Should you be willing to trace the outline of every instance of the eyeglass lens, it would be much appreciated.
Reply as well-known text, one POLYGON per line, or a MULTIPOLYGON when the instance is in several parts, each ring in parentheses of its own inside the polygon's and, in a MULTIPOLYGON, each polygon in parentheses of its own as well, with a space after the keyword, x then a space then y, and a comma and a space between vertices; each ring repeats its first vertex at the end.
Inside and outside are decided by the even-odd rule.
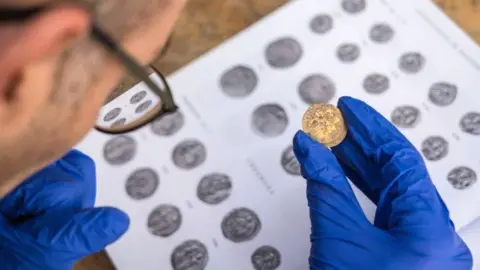
MULTIPOLYGON (((97 122, 97 128, 108 133, 117 133, 133 129, 137 127, 142 126, 151 121, 162 113, 162 108, 164 103, 156 93, 149 88, 145 82, 141 82, 129 90, 106 104, 102 107, 97 122)), ((164 84, 159 75, 154 72, 150 77, 155 84, 161 89, 165 91, 168 86, 164 84)))

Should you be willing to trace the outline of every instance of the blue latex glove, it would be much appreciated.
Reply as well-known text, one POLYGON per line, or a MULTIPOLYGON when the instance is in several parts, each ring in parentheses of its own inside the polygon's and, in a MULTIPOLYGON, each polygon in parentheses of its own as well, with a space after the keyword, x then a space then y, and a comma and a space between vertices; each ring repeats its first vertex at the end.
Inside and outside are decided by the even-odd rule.
POLYGON ((91 159, 78 151, 71 151, 66 156, 37 173, 26 181, 0 201, 0 269, 5 270, 63 270, 72 269, 74 263, 87 255, 101 251, 107 245, 117 240, 127 229, 129 225, 129 219, 123 212, 110 208, 93 208, 95 199, 96 187, 95 165, 91 159))
POLYGON ((470 251, 456 232, 446 207, 433 184, 420 154, 402 134, 375 110, 361 101, 348 97, 340 98, 338 106, 345 118, 348 128, 347 138, 331 151, 315 141, 303 132, 298 132, 294 139, 294 151, 301 165, 303 175, 307 180, 307 195, 312 226, 310 263, 311 269, 382 270, 403 270, 407 269, 438 270, 457 270, 472 269, 472 257, 470 251), (347 177, 377 205, 376 215, 374 225, 368 222, 346 178, 347 177))

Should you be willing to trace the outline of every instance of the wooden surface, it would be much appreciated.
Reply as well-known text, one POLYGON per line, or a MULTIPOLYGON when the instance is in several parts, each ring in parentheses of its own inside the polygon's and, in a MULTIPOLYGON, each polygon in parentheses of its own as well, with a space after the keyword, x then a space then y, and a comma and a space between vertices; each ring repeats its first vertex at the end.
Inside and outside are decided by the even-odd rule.
POLYGON ((480 0, 434 0, 445 12, 449 16, 459 25, 474 39, 480 44, 480 0))
MULTIPOLYGON (((155 66, 167 75, 185 65, 230 37, 274 10, 289 0, 190 0, 174 31, 170 47, 164 56, 154 62, 155 66)), ((480 0, 434 0, 453 19, 478 42, 480 42, 480 0)), ((84 259, 73 270, 110 270, 114 269, 103 252, 84 259)), ((136 82, 130 78, 125 78, 116 90, 113 96, 123 92, 136 82)))

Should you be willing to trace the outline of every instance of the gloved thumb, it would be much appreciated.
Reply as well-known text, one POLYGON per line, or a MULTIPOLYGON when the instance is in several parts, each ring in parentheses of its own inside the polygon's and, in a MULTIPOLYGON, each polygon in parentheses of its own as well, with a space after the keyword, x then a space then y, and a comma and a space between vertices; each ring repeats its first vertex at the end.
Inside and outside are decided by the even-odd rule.
POLYGON ((310 210, 310 216, 312 224, 312 236, 330 234, 341 233, 354 228, 361 229, 371 225, 365 216, 345 175, 335 156, 331 152, 328 148, 317 142, 300 130, 294 137, 294 151, 301 167, 302 175, 307 181, 307 197, 310 210))
POLYGON ((105 207, 99 208, 88 209, 75 213, 68 214, 63 211, 52 212, 46 215, 31 220, 21 224, 18 229, 31 236, 41 246, 47 246, 66 255, 71 254, 73 260, 79 259, 87 255, 101 251, 108 245, 119 239, 127 230, 129 226, 129 219, 127 215, 121 211, 114 208, 105 207))

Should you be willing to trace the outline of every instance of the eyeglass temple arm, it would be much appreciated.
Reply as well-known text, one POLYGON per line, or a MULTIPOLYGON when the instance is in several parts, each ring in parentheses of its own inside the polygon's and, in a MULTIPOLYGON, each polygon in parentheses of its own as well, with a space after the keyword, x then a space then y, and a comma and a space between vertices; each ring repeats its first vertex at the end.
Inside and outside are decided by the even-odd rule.
POLYGON ((25 9, 18 9, 6 7, 1 7, 0 5, 0 22, 6 22, 23 21, 32 17, 46 9, 47 7, 43 6, 39 6, 25 9))
POLYGON ((148 74, 142 66, 141 66, 122 50, 118 46, 107 34, 95 25, 93 25, 92 30, 92 34, 94 38, 108 48, 111 53, 112 53, 122 61, 130 73, 147 84, 148 87, 157 93, 160 97, 162 101, 164 110, 169 111, 176 109, 176 106, 173 101, 168 84, 163 76, 154 68, 156 72, 160 77, 165 87, 167 88, 168 94, 161 90, 150 78, 148 74), (170 96, 169 98, 168 93, 170 96))

